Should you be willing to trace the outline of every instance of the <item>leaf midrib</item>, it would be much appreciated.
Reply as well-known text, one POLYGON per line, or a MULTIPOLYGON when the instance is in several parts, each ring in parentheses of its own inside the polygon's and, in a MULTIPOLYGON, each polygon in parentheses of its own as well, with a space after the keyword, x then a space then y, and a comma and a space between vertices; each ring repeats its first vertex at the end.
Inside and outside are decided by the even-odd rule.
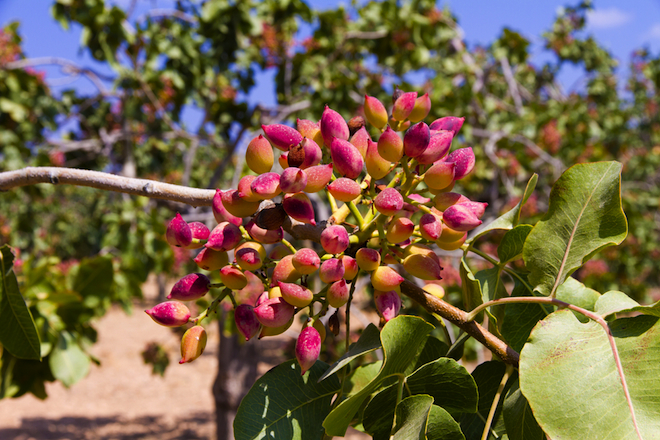
POLYGON ((583 216, 584 212, 589 204, 594 194, 602 182, 613 165, 609 166, 605 173, 604 172, 596 185, 595 185, 588 198, 584 204, 582 209, 576 220, 568 241, 553 287, 550 293, 550 297, 554 298, 557 289, 560 284, 561 277, 565 267, 577 229, 583 216))

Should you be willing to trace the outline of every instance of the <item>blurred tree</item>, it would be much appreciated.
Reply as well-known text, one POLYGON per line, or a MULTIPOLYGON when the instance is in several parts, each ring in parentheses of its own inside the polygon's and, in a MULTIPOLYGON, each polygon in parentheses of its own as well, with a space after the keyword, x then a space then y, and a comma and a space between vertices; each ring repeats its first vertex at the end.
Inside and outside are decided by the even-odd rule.
MULTIPOLYGON (((17 22, 6 26, 0 34, 0 171, 47 165, 94 169, 204 188, 236 186, 245 146, 262 125, 299 118, 317 119, 326 104, 346 116, 361 108, 365 93, 387 102, 394 84, 403 89, 430 93, 433 116, 462 115, 468 120, 457 143, 471 144, 479 159, 473 176, 460 181, 467 193, 490 204, 488 215, 495 217, 517 202, 532 171, 540 174, 538 189, 543 195, 569 163, 615 159, 624 163, 622 193, 631 233, 620 252, 606 250, 575 276, 601 292, 624 286, 639 300, 660 283, 657 266, 660 141, 660 57, 642 48, 633 55, 628 70, 619 69, 611 55, 583 31, 589 2, 564 9, 542 38, 552 60, 536 66, 530 58, 530 41, 508 28, 490 46, 468 46, 452 12, 438 9, 434 0, 384 1, 317 12, 299 0, 176 2, 176 9, 154 9, 139 18, 134 15, 135 1, 127 11, 98 0, 57 0, 51 14, 65 27, 82 26, 82 48, 113 71, 109 76, 58 58, 28 59, 22 53, 17 22), (83 95, 72 89, 55 96, 34 66, 57 63, 68 75, 84 75, 96 85, 96 94, 83 95), (249 106, 243 98, 254 89, 257 71, 275 70, 276 106, 249 106), (581 69, 583 86, 566 93, 556 77, 567 63, 581 69), (195 127, 184 116, 185 108, 196 108, 202 122, 195 127), (312 34, 302 39, 299 30, 302 22, 311 24, 312 34)), ((41 335, 43 362, 16 359, 5 351, 2 356, 0 396, 16 397, 28 392, 45 398, 44 381, 61 380, 67 387, 85 375, 92 358, 84 351, 96 338, 90 319, 102 315, 114 300, 128 308, 150 273, 175 273, 189 262, 188 253, 171 250, 163 239, 165 221, 178 209, 187 220, 213 221, 210 212, 168 202, 136 199, 89 189, 39 185, 5 193, 0 198, 0 241, 20 250, 20 281, 41 335), (63 370, 62 358, 73 359, 77 372, 63 370)), ((219 421, 223 410, 230 414, 246 389, 233 390, 234 396, 222 395, 237 366, 251 365, 256 375, 256 352, 240 348, 234 339, 219 351, 223 357, 234 353, 235 363, 221 362, 215 389, 219 421)), ((532 199, 526 206, 528 216, 545 210, 532 199)), ((228 438, 231 424, 219 423, 218 438, 228 438)))

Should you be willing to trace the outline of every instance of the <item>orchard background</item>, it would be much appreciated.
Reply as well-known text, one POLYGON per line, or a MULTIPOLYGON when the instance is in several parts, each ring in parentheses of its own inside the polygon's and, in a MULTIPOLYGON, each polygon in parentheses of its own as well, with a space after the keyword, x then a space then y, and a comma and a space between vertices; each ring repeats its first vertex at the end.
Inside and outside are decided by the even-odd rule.
MULTIPOLYGON (((360 111, 365 93, 389 103, 394 83, 406 91, 428 92, 433 104, 428 120, 450 115, 467 118, 459 137, 461 146, 471 145, 477 157, 475 170, 461 184, 463 194, 489 204, 484 223, 516 206, 532 173, 540 175, 535 192, 523 207, 525 222, 533 225, 546 210, 551 186, 571 164, 614 159, 623 164, 621 194, 630 234, 620 247, 604 249, 573 276, 596 291, 621 290, 643 304, 657 301, 658 218, 660 145, 659 101, 660 57, 640 47, 622 66, 584 30, 588 3, 564 9, 541 37, 547 62, 531 63, 530 40, 508 28, 495 40, 484 46, 468 45, 451 12, 430 1, 365 3, 354 7, 314 11, 301 1, 178 3, 176 9, 156 9, 141 15, 100 1, 59 1, 52 4, 52 15, 64 26, 82 26, 82 50, 107 66, 111 75, 62 59, 30 59, 22 53, 20 24, 7 24, 0 35, 0 171, 9 171, 31 166, 57 166, 90 169, 201 188, 235 188, 243 170, 245 148, 263 124, 292 123, 296 118, 318 120, 326 104, 347 118, 360 111), (86 77, 95 85, 93 94, 73 89, 54 94, 38 68, 58 64, 66 75, 86 77), (256 71, 271 68, 275 73, 277 105, 248 106, 244 97, 255 88, 256 71), (566 92, 556 78, 567 65, 580 71, 581 86, 566 92), (191 103, 201 112, 203 121, 194 132, 182 112, 191 103), (296 34, 302 23, 312 23, 313 35, 302 40, 296 34)), ((1 241, 14 249, 16 274, 48 355, 42 363, 14 358, 6 349, 2 355, 0 395, 8 400, 29 393, 46 399, 48 382, 56 380, 70 387, 85 377, 94 361, 89 351, 97 339, 97 323, 116 303, 129 312, 141 297, 144 283, 155 278, 162 299, 172 282, 196 269, 187 251, 170 247, 164 239, 167 222, 177 210, 188 221, 213 221, 211 210, 164 201, 70 186, 37 185, 4 192, 0 195, 1 241)), ((221 332, 218 356, 234 362, 220 362, 214 389, 219 438, 226 438, 237 403, 255 379, 259 348, 257 344, 238 344, 237 337, 221 332), (245 375, 252 377, 241 390, 224 386, 245 375)), ((444 285, 449 303, 461 305, 459 267, 460 253, 442 253, 444 285)), ((166 352, 153 345, 146 356, 159 372, 165 367, 166 352)), ((466 346, 465 361, 491 356, 475 344, 466 346)), ((479 245, 482 252, 493 255, 499 236, 479 245)), ((341 351, 329 352, 324 359, 331 363, 341 351)))

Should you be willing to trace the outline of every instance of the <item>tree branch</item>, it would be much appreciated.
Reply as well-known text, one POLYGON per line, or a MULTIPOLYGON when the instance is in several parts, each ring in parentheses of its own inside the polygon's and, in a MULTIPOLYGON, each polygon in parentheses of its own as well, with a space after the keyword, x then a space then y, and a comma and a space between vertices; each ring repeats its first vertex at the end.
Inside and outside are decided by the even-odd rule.
MULTIPOLYGON (((0 190, 6 191, 15 188, 39 183, 66 184, 84 186, 142 196, 163 199, 183 203, 194 206, 211 206, 215 194, 214 190, 192 188, 149 180, 123 177, 101 172, 66 168, 48 167, 30 167, 19 170, 0 173, 0 190)), ((519 354, 497 337, 475 322, 468 320, 468 313, 457 308, 429 294, 410 281, 404 281, 401 285, 401 292, 417 302, 429 312, 438 314, 456 325, 485 346, 506 363, 518 367, 519 354)), ((301 240, 308 239, 319 243, 321 232, 325 229, 327 222, 320 222, 315 226, 301 223, 291 219, 286 219, 284 229, 295 238, 301 240)), ((337 213, 329 219, 329 223, 342 222, 337 213)))

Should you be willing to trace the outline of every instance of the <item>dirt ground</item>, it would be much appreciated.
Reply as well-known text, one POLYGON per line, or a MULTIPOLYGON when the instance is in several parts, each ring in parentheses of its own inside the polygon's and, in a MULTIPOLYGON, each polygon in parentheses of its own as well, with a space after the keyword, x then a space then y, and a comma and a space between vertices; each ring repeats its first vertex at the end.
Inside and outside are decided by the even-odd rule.
MULTIPOLYGON (((95 325, 99 335, 99 341, 91 351, 103 364, 99 367, 93 365, 87 377, 69 389, 58 383, 45 384, 49 397, 43 401, 29 395, 16 399, 0 399, 0 440, 87 440, 96 439, 137 440, 210 439, 215 437, 214 406, 211 391, 216 372, 218 335, 216 325, 208 326, 209 339, 205 353, 193 363, 178 365, 179 339, 171 330, 157 325, 141 311, 148 307, 136 303, 133 315, 127 316, 120 308, 113 309, 95 325), (167 347, 170 354, 170 364, 163 378, 151 374, 151 367, 143 363, 141 353, 147 343, 157 341, 167 347)), ((370 438, 354 430, 348 438, 355 440, 370 438)), ((264 364, 262 370, 266 372, 269 366, 264 364)), ((154 292, 145 292, 149 298, 154 292)))

